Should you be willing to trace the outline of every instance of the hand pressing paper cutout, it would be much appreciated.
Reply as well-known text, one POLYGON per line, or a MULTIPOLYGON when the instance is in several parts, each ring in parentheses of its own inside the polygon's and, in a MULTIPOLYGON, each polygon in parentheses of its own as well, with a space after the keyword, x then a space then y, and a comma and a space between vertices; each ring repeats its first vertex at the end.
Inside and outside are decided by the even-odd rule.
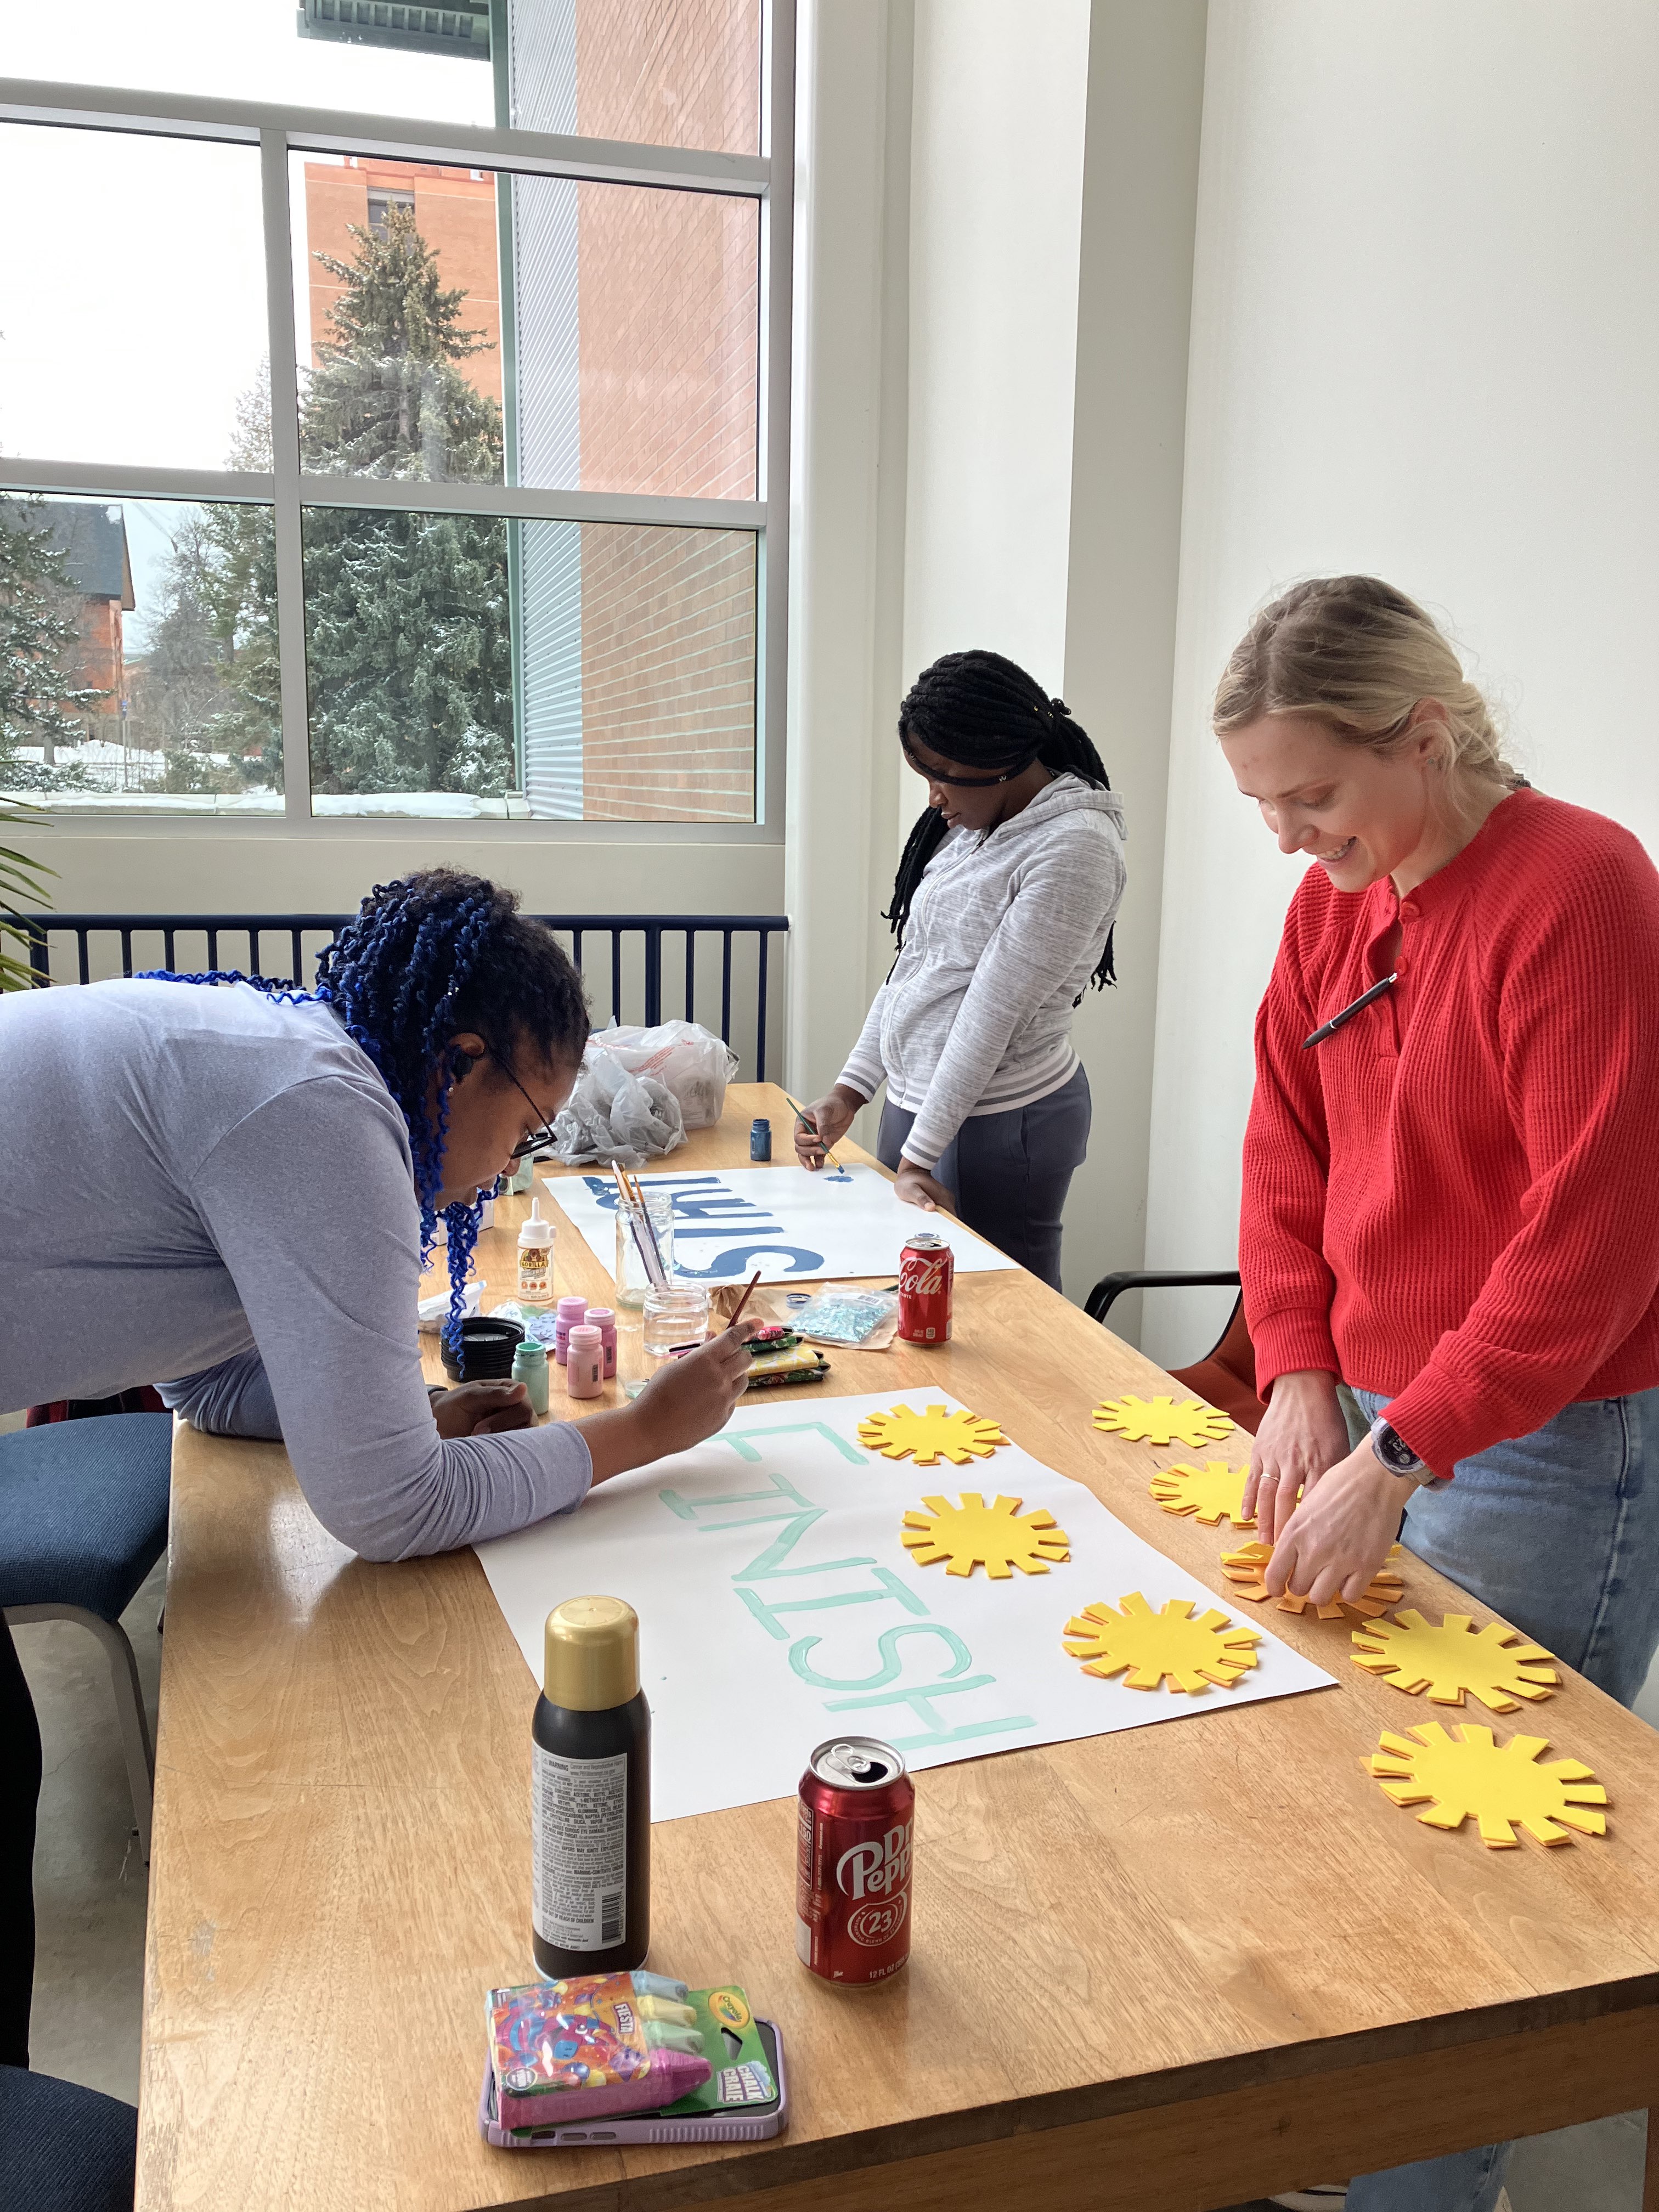
MULTIPOLYGON (((1351 1599, 1340 1595, 1316 1607, 1309 1596, 1287 1590, 1273 1602, 1275 1608, 1295 1615, 1309 1615, 1327 1621, 1376 1618, 1398 1601, 1404 1591, 1401 1574, 1386 1561, 1359 1598, 1351 1599)), ((1222 1571, 1245 1601, 1266 1603, 1271 1596, 1263 1575, 1273 1547, 1258 1540, 1222 1555, 1222 1571)), ((1395 1544, 1388 1555, 1389 1562, 1401 1556, 1401 1546, 1395 1544)))

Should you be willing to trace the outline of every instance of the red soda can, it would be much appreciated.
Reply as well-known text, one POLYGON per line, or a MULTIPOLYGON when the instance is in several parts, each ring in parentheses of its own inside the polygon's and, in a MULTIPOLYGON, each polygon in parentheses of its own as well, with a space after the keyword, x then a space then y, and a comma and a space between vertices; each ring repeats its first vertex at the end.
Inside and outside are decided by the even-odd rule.
POLYGON ((884 1742, 866 1737, 832 1738, 814 1749, 800 1784, 798 1826, 797 1951, 801 1961, 823 1979, 849 1987, 866 1987, 882 1982, 904 1967, 909 1955, 912 1843, 915 1792, 900 1753, 884 1742))
POLYGON ((902 1249, 900 1260, 897 1334, 903 1341, 921 1345, 942 1344, 951 1340, 954 1255, 949 1244, 936 1233, 922 1231, 910 1236, 902 1249))

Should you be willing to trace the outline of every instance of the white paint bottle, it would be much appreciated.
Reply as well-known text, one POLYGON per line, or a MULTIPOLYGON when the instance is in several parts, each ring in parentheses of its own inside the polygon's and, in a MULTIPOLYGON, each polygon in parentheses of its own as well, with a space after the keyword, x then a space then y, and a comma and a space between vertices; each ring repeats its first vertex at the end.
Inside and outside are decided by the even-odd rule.
POLYGON ((542 1303, 551 1299, 553 1283, 552 1252, 555 1236, 554 1225, 540 1216, 540 1200, 533 1198, 531 1216, 521 1227, 517 1242, 518 1259, 518 1297, 522 1300, 542 1303))

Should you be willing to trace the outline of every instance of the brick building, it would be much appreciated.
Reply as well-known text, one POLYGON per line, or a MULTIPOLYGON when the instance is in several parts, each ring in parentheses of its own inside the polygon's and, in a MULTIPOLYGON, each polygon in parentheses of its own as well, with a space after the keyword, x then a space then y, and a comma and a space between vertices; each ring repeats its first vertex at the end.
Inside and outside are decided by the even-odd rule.
POLYGON ((482 170, 349 157, 343 163, 305 162, 304 180, 313 360, 331 333, 330 311, 345 288, 315 257, 319 252, 350 263, 356 249, 350 226, 383 234, 388 210, 398 205, 411 209, 419 232, 438 258, 445 284, 465 289, 465 326, 481 331, 486 346, 456 365, 477 390, 500 403, 502 396, 501 298, 495 176, 482 170))
MULTIPOLYGON (((465 289, 465 319, 493 343, 457 365, 478 389, 504 402, 509 483, 690 497, 754 498, 757 484, 759 214, 754 200, 526 176, 499 180, 490 173, 365 159, 305 164, 307 250, 351 258, 350 224, 375 228, 392 204, 409 205, 447 285, 465 289), (501 237, 510 240, 513 326, 502 331, 501 237)), ((757 586, 755 540, 750 533, 528 521, 513 524, 520 756, 532 814, 599 820, 746 821, 754 818, 757 586)), ((733 151, 759 146, 760 0, 550 0, 508 15, 512 123, 523 128, 733 151)), ((337 281, 313 258, 309 283, 313 343, 326 340, 337 281)))
POLYGON ((64 610, 78 625, 78 642, 64 652, 64 671, 77 689, 94 690, 103 696, 86 708, 88 736, 114 736, 114 732, 98 725, 119 715, 125 688, 124 616, 137 605, 122 507, 106 502, 46 500, 32 509, 30 520, 45 530, 63 556, 63 573, 71 603, 64 610))

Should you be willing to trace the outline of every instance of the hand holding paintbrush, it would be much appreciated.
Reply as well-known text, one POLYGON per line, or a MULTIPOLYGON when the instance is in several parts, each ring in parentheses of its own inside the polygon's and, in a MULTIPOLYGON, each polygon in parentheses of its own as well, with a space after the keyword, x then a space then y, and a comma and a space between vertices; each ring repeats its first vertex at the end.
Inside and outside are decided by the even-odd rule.
POLYGON ((786 1092, 783 1096, 795 1115, 794 1143, 798 1160, 814 1172, 827 1165, 839 1171, 841 1165, 832 1149, 850 1127, 855 1113, 865 1102, 842 1085, 838 1085, 811 1108, 803 1107, 786 1092))

